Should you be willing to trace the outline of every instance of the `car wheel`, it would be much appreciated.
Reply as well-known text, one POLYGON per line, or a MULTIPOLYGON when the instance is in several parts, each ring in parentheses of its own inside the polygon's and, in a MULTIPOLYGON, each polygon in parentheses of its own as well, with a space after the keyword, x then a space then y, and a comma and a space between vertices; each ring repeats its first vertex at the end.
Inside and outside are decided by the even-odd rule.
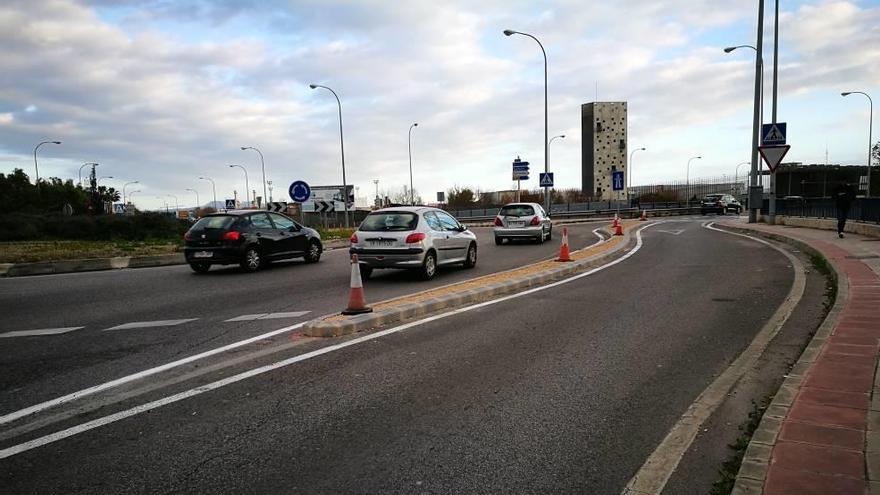
POLYGON ((536 242, 539 244, 543 244, 545 239, 545 234, 542 229, 540 234, 536 238, 536 242))
POLYGON ((242 269, 248 272, 256 272, 261 268, 263 261, 260 253, 258 249, 254 247, 248 247, 240 263, 242 269))
POLYGON ((211 264, 204 262, 191 262, 190 265, 191 269, 197 273, 205 273, 210 270, 211 264))
POLYGON ((476 244, 472 242, 469 246, 466 258, 463 264, 464 268, 474 268, 476 264, 477 260, 477 251, 476 244))
POLYGON ((718 215, 726 215, 726 210, 727 209, 723 208, 719 210, 718 215))
POLYGON ((503 238, 496 236, 495 239, 495 244, 500 246, 501 245, 503 244, 503 238))
POLYGON ((307 252, 305 256, 305 261, 309 263, 317 263, 320 259, 322 252, 321 246, 319 242, 313 240, 309 244, 307 252))
POLYGON ((552 240, 552 225, 548 231, 547 236, 547 241, 552 240))
POLYGON ((368 266, 362 265, 360 265, 359 270, 360 270, 361 278, 365 280, 370 278, 373 272, 373 268, 368 266))
POLYGON ((436 255, 433 251, 429 251, 426 255, 423 262, 420 272, 421 278, 424 280, 429 280, 433 278, 436 274, 437 267, 436 260, 436 255))

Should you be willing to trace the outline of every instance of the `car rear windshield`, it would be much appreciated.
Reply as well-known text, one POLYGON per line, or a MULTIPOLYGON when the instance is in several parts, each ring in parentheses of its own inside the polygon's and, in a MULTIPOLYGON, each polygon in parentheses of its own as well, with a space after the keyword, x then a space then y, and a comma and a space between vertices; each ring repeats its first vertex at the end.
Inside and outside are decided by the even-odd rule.
POLYGON ((406 231, 415 230, 418 223, 418 214, 407 212, 378 212, 369 214, 362 223, 358 229, 362 231, 406 231))
POLYGON ((516 216, 514 217, 530 216, 535 214, 535 211, 533 207, 529 205, 509 205, 503 207, 500 211, 499 215, 504 216, 516 216))
POLYGON ((707 196, 705 197, 705 201, 719 201, 723 198, 722 197, 721 195, 710 195, 712 196, 707 196))
POLYGON ((227 215, 222 215, 218 216, 212 216, 204 217, 196 222, 192 228, 192 230, 227 229, 234 223, 236 217, 227 215))

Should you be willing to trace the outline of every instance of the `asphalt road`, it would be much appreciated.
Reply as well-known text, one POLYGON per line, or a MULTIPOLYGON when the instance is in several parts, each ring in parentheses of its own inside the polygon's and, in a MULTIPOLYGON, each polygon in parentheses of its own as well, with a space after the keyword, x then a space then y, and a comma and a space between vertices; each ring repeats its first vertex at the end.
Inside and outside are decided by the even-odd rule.
MULTIPOLYGON (((670 222, 645 230, 643 249, 625 261, 589 277, 385 335, 300 362, 0 460, 0 485, 11 493, 212 493, 618 493, 693 400, 743 350, 786 295, 794 275, 785 258, 766 246, 705 229, 695 222, 670 222)), ((81 421, 106 414, 100 411, 81 421)), ((1 449, 16 442, 0 442, 1 449)))
MULTIPOLYGON (((320 263, 311 265, 299 261, 281 262, 255 274, 242 273, 237 267, 217 268, 201 276, 184 266, 0 279, 0 333, 44 329, 84 327, 64 334, 0 338, 0 415, 42 401, 187 356, 343 309, 348 299, 350 268, 347 249, 326 251, 320 263), (280 318, 237 321, 226 320, 257 314, 271 314, 280 318), (111 330, 106 329, 146 321, 142 327, 111 330), (172 326, 156 326, 156 322, 188 320, 172 326)), ((478 237, 478 262, 475 269, 443 268, 435 279, 426 283, 408 271, 378 270, 366 284, 367 300, 374 302, 513 268, 558 254, 560 229, 557 225, 554 240, 541 245, 527 242, 495 246, 491 228, 473 228, 478 237)), ((592 231, 607 222, 568 225, 572 249, 584 247, 598 240, 592 231)))

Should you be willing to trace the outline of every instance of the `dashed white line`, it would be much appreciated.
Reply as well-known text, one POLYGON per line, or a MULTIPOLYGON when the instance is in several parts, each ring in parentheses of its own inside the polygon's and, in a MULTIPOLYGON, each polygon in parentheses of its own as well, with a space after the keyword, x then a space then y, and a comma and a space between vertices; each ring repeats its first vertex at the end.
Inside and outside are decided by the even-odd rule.
MULTIPOLYGON (((395 327, 326 347, 250 370, 167 397, 122 411, 4 449, 0 450, 0 459, 5 458, 51 443, 130 417, 256 376, 328 353, 398 332, 427 323, 552 288, 586 277, 621 263, 632 256, 641 249, 643 242, 640 231, 651 226, 665 223, 661 221, 643 226, 636 231, 636 246, 621 257, 595 268, 562 280, 491 300, 442 313, 395 327)), ((1 417, 0 424, 4 423, 5 417, 1 417)))
POLYGON ((300 317, 310 313, 310 311, 297 311, 293 312, 288 312, 266 313, 242 315, 237 317, 226 320, 223 321, 227 322, 234 322, 260 320, 280 319, 300 317))
POLYGON ((34 336, 57 335, 85 328, 82 326, 78 326, 74 327, 55 328, 31 330, 13 331, 0 334, 0 338, 10 338, 17 337, 34 336))
POLYGON ((119 330, 143 328, 163 327, 180 325, 181 324, 197 320, 199 318, 187 318, 189 319, 167 320, 146 321, 140 322, 133 322, 119 325, 103 330, 106 331, 119 330))

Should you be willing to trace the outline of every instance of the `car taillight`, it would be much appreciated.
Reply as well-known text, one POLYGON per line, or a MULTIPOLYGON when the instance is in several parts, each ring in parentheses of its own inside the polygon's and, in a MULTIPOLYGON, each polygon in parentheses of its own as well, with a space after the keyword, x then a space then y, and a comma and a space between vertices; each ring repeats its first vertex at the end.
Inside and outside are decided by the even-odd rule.
POLYGON ((406 244, 419 243, 417 242, 423 241, 426 237, 427 236, 423 233, 419 232, 417 233, 413 233, 408 235, 405 240, 406 244))
POLYGON ((533 217, 529 225, 536 226, 540 224, 539 220, 537 216, 536 216, 534 217, 533 217))
POLYGON ((504 227, 502 221, 500 217, 495 217, 494 222, 494 226, 504 227))
POLYGON ((237 241, 239 240, 241 235, 240 232, 236 231, 231 231, 224 233, 222 237, 222 240, 227 241, 237 241))
POLYGON ((356 233, 353 233, 350 238, 351 245, 352 244, 356 244, 360 241, 359 240, 357 236, 356 233))
POLYGON ((183 239, 188 241, 192 239, 192 236, 190 232, 188 232, 190 231, 186 232, 183 239))

